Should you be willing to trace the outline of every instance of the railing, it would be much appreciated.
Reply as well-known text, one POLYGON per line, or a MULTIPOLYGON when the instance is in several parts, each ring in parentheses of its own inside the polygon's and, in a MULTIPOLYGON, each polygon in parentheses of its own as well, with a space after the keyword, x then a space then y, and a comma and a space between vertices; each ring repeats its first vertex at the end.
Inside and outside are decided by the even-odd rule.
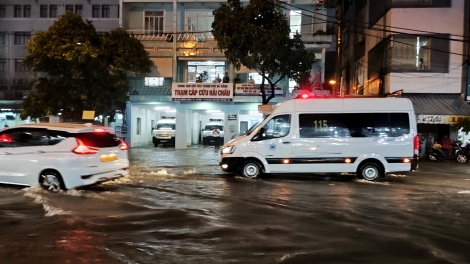
POLYGON ((173 41, 173 38, 176 34, 177 38, 177 41, 186 41, 188 40, 205 41, 208 39, 213 39, 212 33, 208 32, 203 33, 193 32, 185 32, 173 34, 172 32, 167 33, 160 31, 138 30, 126 30, 129 34, 139 40, 152 40, 173 41))

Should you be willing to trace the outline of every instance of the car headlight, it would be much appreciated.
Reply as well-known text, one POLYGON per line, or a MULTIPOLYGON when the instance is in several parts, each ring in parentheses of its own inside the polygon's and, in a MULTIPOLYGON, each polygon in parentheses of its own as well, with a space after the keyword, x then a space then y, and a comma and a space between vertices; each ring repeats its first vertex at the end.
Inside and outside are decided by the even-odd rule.
POLYGON ((235 151, 236 147, 237 146, 228 146, 224 148, 223 147, 222 152, 224 154, 231 154, 235 151))

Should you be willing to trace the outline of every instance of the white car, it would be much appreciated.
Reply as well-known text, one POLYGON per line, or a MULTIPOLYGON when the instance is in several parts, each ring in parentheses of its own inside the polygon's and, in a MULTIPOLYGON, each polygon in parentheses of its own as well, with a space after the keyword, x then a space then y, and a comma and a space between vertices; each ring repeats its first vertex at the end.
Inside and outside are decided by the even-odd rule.
POLYGON ((103 181, 114 179, 129 174, 128 145, 117 137, 112 128, 87 124, 51 123, 37 123, 20 125, 0 131, 0 183, 30 186, 39 183, 44 189, 52 191, 65 190, 94 184, 103 181))

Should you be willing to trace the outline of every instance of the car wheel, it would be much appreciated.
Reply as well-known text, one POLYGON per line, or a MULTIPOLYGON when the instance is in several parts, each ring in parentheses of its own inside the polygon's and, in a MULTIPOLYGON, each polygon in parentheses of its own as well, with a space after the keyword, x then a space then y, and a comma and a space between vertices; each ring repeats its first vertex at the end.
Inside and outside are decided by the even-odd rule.
POLYGON ((461 163, 466 163, 467 161, 468 160, 466 155, 462 154, 458 154, 457 159, 458 162, 461 163))
POLYGON ((371 163, 366 163, 361 166, 357 172, 358 178, 364 179, 368 181, 376 181, 385 174, 383 170, 378 163, 370 162, 371 163))
POLYGON ((242 176, 247 178, 254 179, 259 178, 261 174, 261 166, 257 161, 251 160, 249 161, 248 161, 243 164, 241 172, 242 176))
POLYGON ((432 153, 431 152, 428 156, 429 160, 433 161, 437 161, 437 157, 436 154, 432 153))
POLYGON ((41 187, 48 191, 53 192, 59 192, 62 188, 62 190, 66 190, 61 176, 58 172, 54 171, 44 171, 40 176, 39 181, 39 185, 40 183, 41 187))

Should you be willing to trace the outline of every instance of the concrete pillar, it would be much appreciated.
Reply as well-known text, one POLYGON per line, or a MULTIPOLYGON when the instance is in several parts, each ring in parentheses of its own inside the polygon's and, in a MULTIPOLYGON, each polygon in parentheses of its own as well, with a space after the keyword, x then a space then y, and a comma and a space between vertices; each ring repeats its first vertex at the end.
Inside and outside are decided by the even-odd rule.
POLYGON ((177 103, 176 108, 176 116, 175 137, 175 149, 186 149, 187 147, 187 132, 188 126, 187 128, 186 113, 186 108, 182 105, 177 103))

